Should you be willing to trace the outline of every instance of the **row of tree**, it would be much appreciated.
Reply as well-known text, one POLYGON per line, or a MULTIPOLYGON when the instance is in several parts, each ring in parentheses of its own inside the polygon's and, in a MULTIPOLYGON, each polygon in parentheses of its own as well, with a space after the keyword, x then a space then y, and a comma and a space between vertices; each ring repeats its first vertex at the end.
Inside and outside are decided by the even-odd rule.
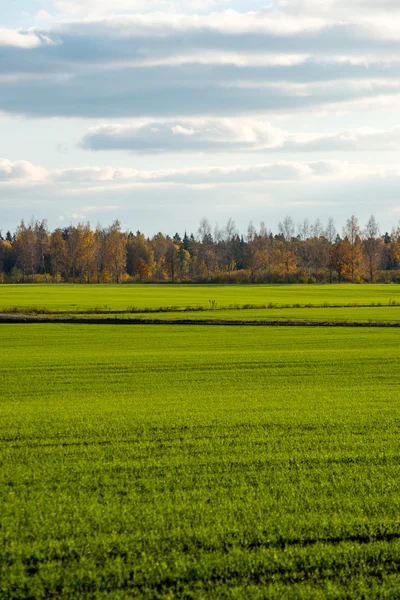
POLYGON ((307 219, 296 226, 289 215, 279 225, 277 233, 272 233, 262 222, 258 229, 250 222, 246 236, 240 235, 233 220, 229 219, 224 228, 212 228, 207 219, 202 219, 196 235, 172 236, 159 233, 150 238, 139 232, 123 232, 118 220, 107 228, 92 229, 89 222, 50 231, 46 221, 21 222, 14 233, 9 232, 3 237, 0 231, 0 283, 45 282, 61 283, 195 282, 233 283, 238 282, 258 283, 265 282, 287 283, 306 282, 400 282, 400 227, 381 236, 376 218, 372 215, 363 229, 355 216, 349 217, 339 236, 332 218, 325 226, 318 220, 311 225, 307 219))

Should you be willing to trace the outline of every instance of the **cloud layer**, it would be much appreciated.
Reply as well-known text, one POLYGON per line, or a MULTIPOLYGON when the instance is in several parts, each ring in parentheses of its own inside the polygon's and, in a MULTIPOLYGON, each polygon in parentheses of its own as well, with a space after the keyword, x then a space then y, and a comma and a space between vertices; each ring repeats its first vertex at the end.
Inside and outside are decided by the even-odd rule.
POLYGON ((6 159, 0 159, 0 185, 7 186, 39 185, 53 186, 56 194, 63 191, 73 191, 77 189, 84 193, 98 190, 102 188, 110 190, 137 186, 176 185, 202 186, 213 185, 248 184, 259 182, 318 181, 363 179, 373 174, 378 177, 398 177, 400 169, 389 166, 377 166, 373 169, 360 165, 334 160, 324 160, 297 162, 281 161, 273 163, 262 163, 254 165, 236 165, 224 167, 165 169, 149 171, 126 167, 117 168, 111 167, 85 167, 56 170, 51 171, 24 161, 13 162, 6 159))
POLYGON ((159 153, 189 151, 212 152, 253 150, 280 147, 285 141, 285 132, 278 128, 273 127, 269 122, 247 119, 193 119, 191 120, 153 121, 122 125, 112 124, 93 127, 87 133, 81 143, 83 148, 91 150, 127 150, 135 152, 152 152, 159 153))
POLYGON ((290 133, 282 128, 274 127, 269 121, 247 118, 223 119, 194 119, 138 122, 130 124, 106 124, 90 128, 81 141, 81 145, 84 149, 97 151, 122 150, 138 153, 201 152, 242 152, 246 151, 315 152, 348 151, 357 152, 380 151, 400 151, 400 126, 389 130, 381 130, 368 127, 327 134, 313 133, 290 133))
MULTIPOLYGON (((120 117, 225 115, 257 113, 272 111, 300 111, 344 105, 356 101, 381 101, 382 97, 398 99, 400 91, 398 44, 400 39, 400 22, 381 10, 376 16, 377 5, 371 3, 370 10, 361 11, 357 20, 342 21, 334 17, 336 3, 329 3, 330 11, 318 10, 319 3, 281 3, 268 10, 244 13, 233 10, 225 10, 211 14, 192 14, 157 12, 116 16, 101 15, 95 19, 56 22, 28 32, 0 32, 0 76, 3 75, 0 111, 35 116, 120 117)), ((73 3, 69 3, 71 16, 75 14, 73 3)))

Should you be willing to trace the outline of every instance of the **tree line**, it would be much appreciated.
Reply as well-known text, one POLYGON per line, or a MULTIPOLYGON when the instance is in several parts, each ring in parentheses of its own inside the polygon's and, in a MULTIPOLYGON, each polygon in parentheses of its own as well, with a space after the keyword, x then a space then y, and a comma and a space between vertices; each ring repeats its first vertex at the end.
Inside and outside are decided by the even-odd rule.
POLYGON ((27 224, 22 220, 14 233, 0 234, 0 283, 119 283, 146 282, 246 283, 389 282, 400 283, 400 226, 381 236, 376 218, 372 215, 363 228, 355 216, 348 218, 339 235, 332 217, 325 226, 318 220, 311 224, 307 219, 296 225, 288 215, 278 226, 278 230, 275 234, 262 223, 257 229, 251 222, 245 235, 239 233, 233 220, 229 219, 223 228, 212 228, 208 220, 203 218, 196 233, 170 236, 160 233, 147 238, 142 232, 122 231, 120 222, 116 220, 111 226, 92 228, 88 222, 49 231, 46 220, 33 220, 27 224))

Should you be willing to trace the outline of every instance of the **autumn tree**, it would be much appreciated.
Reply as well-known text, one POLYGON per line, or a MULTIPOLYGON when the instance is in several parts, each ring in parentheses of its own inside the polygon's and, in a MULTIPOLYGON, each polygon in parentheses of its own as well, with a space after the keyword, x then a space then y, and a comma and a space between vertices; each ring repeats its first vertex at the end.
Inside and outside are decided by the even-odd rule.
POLYGON ((183 244, 181 244, 179 251, 180 274, 180 280, 187 280, 190 272, 191 256, 190 252, 183 247, 183 244))
POLYGON ((86 283, 90 283, 92 278, 96 271, 96 249, 97 251, 96 237, 95 233, 92 231, 89 224, 83 225, 81 244, 82 242, 82 252, 81 256, 82 272, 86 279, 86 283))
POLYGON ((70 226, 64 230, 64 238, 66 239, 67 247, 67 261, 69 273, 72 279, 72 283, 75 283, 77 277, 81 277, 82 273, 83 241, 83 235, 84 225, 80 223, 76 226, 70 226))
POLYGON ((94 258, 96 277, 97 283, 100 283, 105 261, 106 245, 107 233, 99 224, 96 228, 94 235, 95 241, 95 254, 94 258))
POLYGON ((125 234, 121 232, 121 223, 117 220, 108 228, 105 246, 105 268, 110 272, 112 281, 119 283, 122 274, 125 272, 127 260, 126 247, 127 242, 125 234))
POLYGON ((357 218, 353 215, 346 221, 346 225, 343 229, 342 258, 343 258, 343 275, 353 283, 359 278, 362 262, 362 244, 360 234, 360 229, 357 218))
POLYGON ((127 271, 131 276, 140 278, 138 280, 150 280, 155 269, 155 261, 153 248, 152 248, 148 239, 139 231, 137 231, 136 235, 130 233, 127 240, 127 271))
POLYGON ((143 259, 139 257, 136 261, 135 270, 135 274, 139 282, 147 281, 150 279, 151 275, 151 271, 148 265, 143 259))
POLYGON ((151 248, 153 252, 155 264, 155 269, 154 276, 158 281, 162 281, 168 278, 168 271, 166 263, 166 255, 169 243, 166 237, 160 232, 151 238, 150 243, 151 248))
POLYGON ((389 248, 390 263, 395 268, 400 268, 400 225, 393 229, 390 237, 389 248))
POLYGON ((40 262, 39 247, 34 228, 35 227, 32 221, 27 227, 24 221, 22 220, 16 231, 15 242, 15 249, 17 256, 17 266, 21 269, 23 276, 23 281, 25 281, 25 277, 29 275, 31 277, 31 281, 34 282, 35 278, 40 262))
POLYGON ((165 263, 167 267, 169 279, 174 283, 179 277, 179 272, 180 262, 179 251, 180 249, 177 240, 169 239, 165 256, 165 263))
POLYGON ((329 259, 330 280, 332 283, 332 275, 333 271, 337 271, 338 279, 339 283, 341 283, 343 275, 344 267, 344 247, 343 242, 338 235, 337 235, 334 243, 331 248, 330 252, 329 259))
POLYGON ((51 270, 53 277, 54 275, 57 284, 60 280, 61 273, 66 271, 67 263, 67 244, 63 236, 61 229, 56 229, 50 236, 49 247, 49 251, 51 259, 51 270))
POLYGON ((6 276, 10 274, 14 266, 16 261, 15 250, 13 246, 12 238, 8 231, 5 238, 1 238, 0 243, 0 264, 1 280, 4 281, 6 276))

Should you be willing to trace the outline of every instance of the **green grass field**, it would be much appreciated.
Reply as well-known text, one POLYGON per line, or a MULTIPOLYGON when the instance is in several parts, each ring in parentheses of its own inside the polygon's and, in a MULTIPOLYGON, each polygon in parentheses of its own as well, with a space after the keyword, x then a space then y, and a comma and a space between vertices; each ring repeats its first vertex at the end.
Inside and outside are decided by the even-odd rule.
POLYGON ((0 285, 0 310, 12 307, 42 307, 53 310, 81 310, 108 307, 112 310, 124 310, 133 306, 140 308, 157 308, 163 306, 172 306, 181 307, 201 305, 207 307, 214 301, 219 308, 235 304, 275 305, 312 304, 323 305, 324 303, 344 305, 353 304, 368 305, 374 303, 388 304, 392 301, 400 302, 400 285, 353 285, 349 284, 333 285, 204 285, 167 285, 0 285))
MULTIPOLYGON (((400 585, 400 450, 399 331, 388 329, 335 329, 171 326, 19 325, 0 325, 1 492, 0 598, 196 598, 399 598, 400 585)), ((398 288, 376 288, 375 299, 387 291, 392 299, 398 288)), ((342 288, 348 298, 354 289, 365 295, 370 287, 342 288)))

